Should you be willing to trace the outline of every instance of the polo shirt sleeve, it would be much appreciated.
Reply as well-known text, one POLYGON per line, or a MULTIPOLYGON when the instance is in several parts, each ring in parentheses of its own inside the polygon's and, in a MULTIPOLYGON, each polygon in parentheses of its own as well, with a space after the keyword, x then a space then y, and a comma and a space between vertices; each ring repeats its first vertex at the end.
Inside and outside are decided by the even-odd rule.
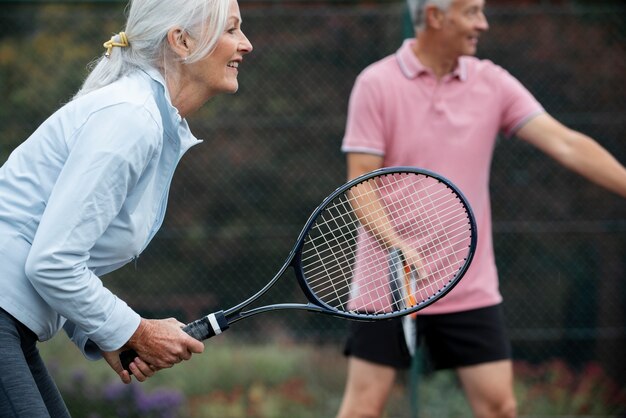
POLYGON ((507 137, 511 137, 526 123, 531 119, 545 111, 541 105, 529 91, 513 76, 509 72, 498 66, 495 66, 496 77, 499 81, 502 102, 501 129, 507 137))
POLYGON ((381 90, 375 81, 366 71, 357 77, 350 96, 345 133, 342 144, 342 151, 347 153, 353 152, 373 154, 383 156, 385 153, 385 149, 383 117, 381 106, 381 90))
POLYGON ((66 141, 68 149, 67 156, 48 201, 26 262, 26 273, 34 288, 53 309, 73 324, 72 339, 84 350, 88 340, 93 341, 103 351, 117 350, 132 336, 140 322, 140 316, 105 287, 100 279, 87 266, 91 249, 119 212, 129 192, 137 183, 144 169, 154 156, 162 136, 159 126, 143 106, 122 103, 101 109, 91 114, 82 125, 73 132, 69 132, 66 141))

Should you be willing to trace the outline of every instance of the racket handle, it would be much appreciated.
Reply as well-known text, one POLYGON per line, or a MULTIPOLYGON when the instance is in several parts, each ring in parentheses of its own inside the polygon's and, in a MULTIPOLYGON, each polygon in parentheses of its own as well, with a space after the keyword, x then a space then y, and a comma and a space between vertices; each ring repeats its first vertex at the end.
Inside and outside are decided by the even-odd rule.
MULTIPOLYGON (((202 341, 210 338, 221 333, 229 328, 228 320, 226 318, 222 310, 209 315, 192 322, 183 327, 182 330, 197 340, 202 341)), ((130 363, 138 356, 137 352, 133 349, 129 349, 120 353, 120 360, 123 367, 126 370, 132 375, 132 373, 129 368, 130 363)))
POLYGON ((138 356, 137 352, 133 349, 129 349, 124 351, 120 353, 120 360, 123 368, 128 371, 131 375, 133 374, 131 370, 129 368, 130 363, 138 356))
POLYGON ((222 310, 206 316, 186 325, 183 329, 184 331, 197 340, 202 341, 220 334, 229 328, 229 324, 222 310))

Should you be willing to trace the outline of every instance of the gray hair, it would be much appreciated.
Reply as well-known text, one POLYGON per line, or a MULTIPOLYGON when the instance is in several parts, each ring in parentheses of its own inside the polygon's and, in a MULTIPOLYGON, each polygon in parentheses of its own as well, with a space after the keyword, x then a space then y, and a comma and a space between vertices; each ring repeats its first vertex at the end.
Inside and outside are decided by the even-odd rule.
MULTIPOLYGON (((129 46, 124 48, 114 47, 109 58, 104 56, 90 63, 91 71, 83 85, 74 98, 110 84, 126 74, 138 69, 155 68, 166 74, 168 62, 171 58, 168 53, 167 32, 174 27, 180 27, 198 41, 198 48, 187 57, 185 62, 192 63, 202 59, 212 52, 226 27, 229 8, 229 0, 131 0, 127 7, 128 17, 124 31, 128 40, 129 46)), ((116 43, 120 41, 119 34, 112 38, 116 43)))
POLYGON ((425 26, 425 16, 424 11, 427 5, 433 5, 442 10, 448 10, 454 1, 455 0, 407 0, 407 3, 411 19, 413 26, 417 32, 421 31, 425 26))

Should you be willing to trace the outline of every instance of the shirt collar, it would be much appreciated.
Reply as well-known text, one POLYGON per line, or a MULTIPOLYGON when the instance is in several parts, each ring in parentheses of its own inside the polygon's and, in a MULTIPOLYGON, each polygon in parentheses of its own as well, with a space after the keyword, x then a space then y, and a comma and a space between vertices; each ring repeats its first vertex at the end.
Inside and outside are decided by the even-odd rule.
POLYGON ((150 67, 148 68, 142 69, 147 75, 159 84, 160 84, 163 89, 165 97, 170 108, 170 113, 176 122, 181 122, 182 118, 179 113, 178 110, 172 103, 168 88, 167 88, 165 80, 162 74, 155 68, 150 67))
POLYGON ((167 104, 168 112, 171 118, 172 125, 172 129, 176 131, 176 135, 180 139, 181 147, 181 156, 192 146, 198 143, 202 142, 202 140, 197 139, 191 132, 186 120, 180 116, 177 108, 172 104, 169 92, 166 86, 165 80, 162 74, 157 69, 150 67, 141 70, 144 72, 153 80, 159 84, 163 91, 167 104))
MULTIPOLYGON (((405 40, 396 53, 396 59, 401 70, 405 77, 409 79, 413 79, 424 74, 432 74, 431 70, 423 65, 413 51, 413 46, 416 42, 415 38, 410 38, 405 40)), ((467 70, 465 61, 462 56, 458 61, 457 65, 450 75, 451 78, 456 78, 464 82, 467 78, 467 70)))

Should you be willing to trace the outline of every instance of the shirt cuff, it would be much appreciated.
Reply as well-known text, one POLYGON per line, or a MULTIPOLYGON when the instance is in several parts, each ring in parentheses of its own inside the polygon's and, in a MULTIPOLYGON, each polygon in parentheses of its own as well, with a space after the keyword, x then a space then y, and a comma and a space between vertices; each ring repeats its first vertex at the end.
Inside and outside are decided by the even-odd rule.
POLYGON ((134 311, 122 300, 116 297, 116 303, 111 315, 103 325, 97 330, 91 333, 87 334, 88 338, 94 342, 103 351, 114 351, 119 349, 128 342, 139 326, 141 319, 140 315, 134 311))

